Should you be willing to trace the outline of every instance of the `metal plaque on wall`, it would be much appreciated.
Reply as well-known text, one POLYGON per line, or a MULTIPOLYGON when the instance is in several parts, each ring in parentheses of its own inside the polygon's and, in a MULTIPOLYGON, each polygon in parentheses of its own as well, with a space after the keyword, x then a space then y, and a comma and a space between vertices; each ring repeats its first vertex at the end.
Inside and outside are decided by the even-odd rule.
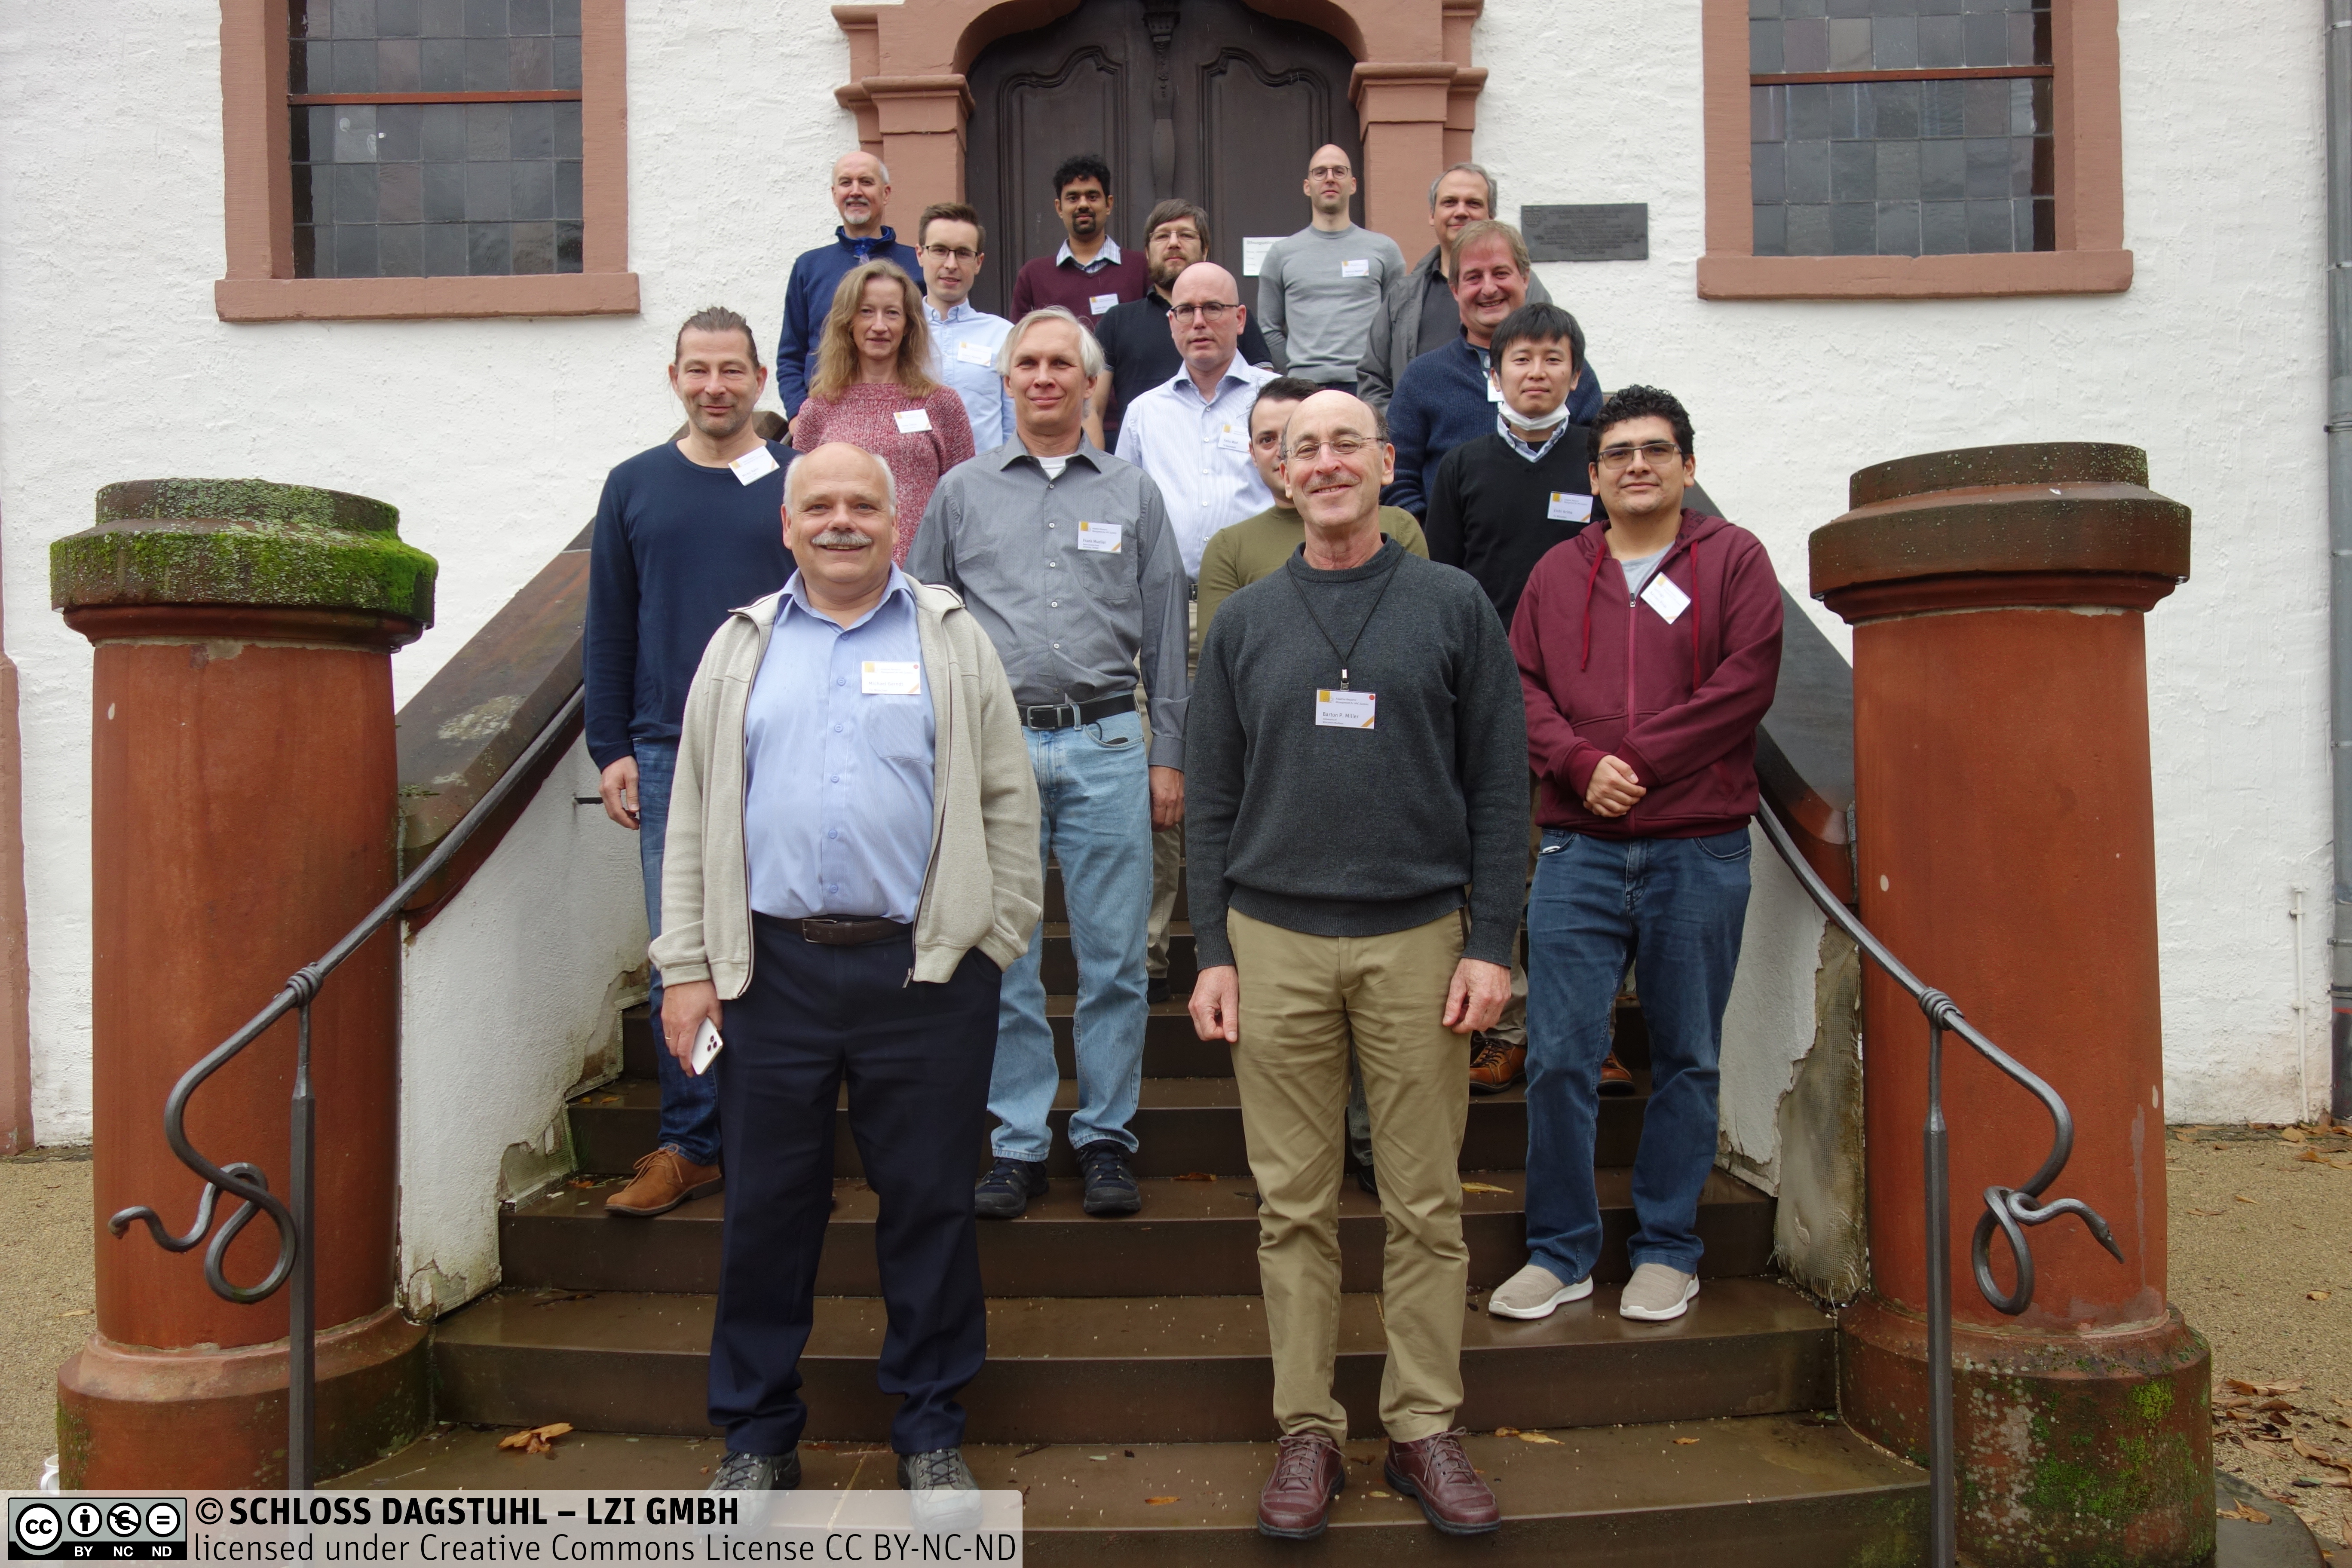
POLYGON ((1587 262, 1648 259, 1647 207, 1645 203, 1522 206, 1520 210, 1520 226, 1533 261, 1587 262))

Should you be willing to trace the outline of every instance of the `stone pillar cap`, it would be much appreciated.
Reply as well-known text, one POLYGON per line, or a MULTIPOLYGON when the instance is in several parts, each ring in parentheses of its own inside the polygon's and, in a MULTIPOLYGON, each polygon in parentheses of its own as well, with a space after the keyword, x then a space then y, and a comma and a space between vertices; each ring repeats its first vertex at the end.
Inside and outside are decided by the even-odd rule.
POLYGON ((60 611, 159 606, 243 606, 382 616, 414 625, 404 642, 432 624, 437 565, 434 558, 398 539, 396 508, 361 495, 257 479, 166 479, 114 483, 97 492, 95 527, 54 542, 51 547, 52 605, 60 611))

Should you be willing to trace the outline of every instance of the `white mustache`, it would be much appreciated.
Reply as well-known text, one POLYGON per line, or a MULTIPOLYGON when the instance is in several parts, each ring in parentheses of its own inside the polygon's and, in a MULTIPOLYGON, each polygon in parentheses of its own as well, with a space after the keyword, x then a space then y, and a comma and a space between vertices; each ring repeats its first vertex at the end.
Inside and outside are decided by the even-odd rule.
POLYGON ((849 527, 832 527, 812 537, 810 543, 817 547, 858 547, 872 543, 869 536, 849 527))

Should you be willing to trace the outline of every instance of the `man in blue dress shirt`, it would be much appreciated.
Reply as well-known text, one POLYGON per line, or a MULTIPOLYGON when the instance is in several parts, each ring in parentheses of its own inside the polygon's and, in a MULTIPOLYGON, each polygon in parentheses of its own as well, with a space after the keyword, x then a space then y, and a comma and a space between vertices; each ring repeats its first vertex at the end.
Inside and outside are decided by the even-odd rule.
POLYGON ((1007 440, 1013 424, 1004 384, 995 366, 999 350, 1013 326, 1005 318, 980 310, 968 300, 985 262, 985 231, 976 209, 961 203, 937 203, 925 209, 919 223, 919 249, 926 291, 924 310, 936 358, 932 375, 957 392, 971 422, 975 452, 988 453, 1007 440))

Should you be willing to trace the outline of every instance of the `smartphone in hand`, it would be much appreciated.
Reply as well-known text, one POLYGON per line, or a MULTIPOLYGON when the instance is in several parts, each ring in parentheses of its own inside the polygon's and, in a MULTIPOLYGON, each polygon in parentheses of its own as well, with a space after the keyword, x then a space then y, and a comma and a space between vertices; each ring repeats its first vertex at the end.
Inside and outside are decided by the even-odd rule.
POLYGON ((713 1022, 707 1016, 699 1025, 690 1056, 690 1071, 696 1076, 702 1076, 723 1047, 724 1041, 713 1022))

